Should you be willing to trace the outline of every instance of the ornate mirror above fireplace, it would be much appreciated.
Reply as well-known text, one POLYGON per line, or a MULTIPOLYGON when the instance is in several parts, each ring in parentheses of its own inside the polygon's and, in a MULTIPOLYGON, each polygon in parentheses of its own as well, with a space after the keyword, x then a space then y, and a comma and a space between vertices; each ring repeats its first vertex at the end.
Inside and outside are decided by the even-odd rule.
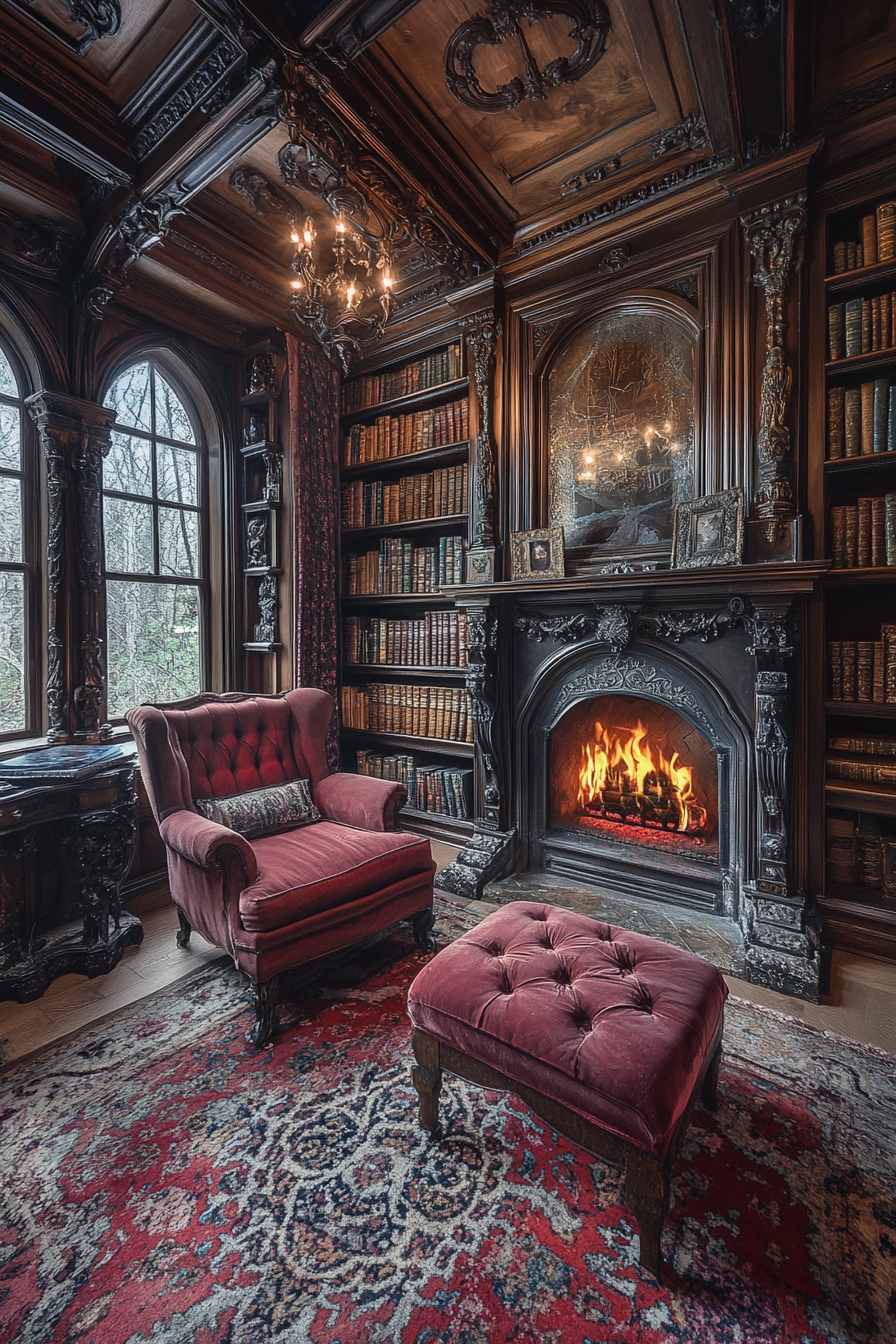
POLYGON ((667 295, 630 296, 579 324, 560 346, 550 364, 546 381, 547 404, 548 504, 550 526, 563 526, 569 547, 592 546, 608 558, 633 554, 662 554, 671 551, 675 504, 693 497, 699 420, 699 326, 685 304, 679 305, 667 295))

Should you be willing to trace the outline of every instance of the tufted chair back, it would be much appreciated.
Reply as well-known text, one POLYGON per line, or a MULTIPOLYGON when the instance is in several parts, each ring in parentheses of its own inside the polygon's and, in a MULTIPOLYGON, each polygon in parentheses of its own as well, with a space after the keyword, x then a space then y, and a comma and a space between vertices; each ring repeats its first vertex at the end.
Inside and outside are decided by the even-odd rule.
POLYGON ((277 696, 219 695, 206 694, 165 705, 136 707, 126 716, 140 753, 146 789, 158 823, 177 810, 196 811, 195 799, 227 796, 299 778, 309 778, 313 786, 330 773, 326 758, 325 739, 333 708, 332 697, 317 689, 297 689, 277 696))

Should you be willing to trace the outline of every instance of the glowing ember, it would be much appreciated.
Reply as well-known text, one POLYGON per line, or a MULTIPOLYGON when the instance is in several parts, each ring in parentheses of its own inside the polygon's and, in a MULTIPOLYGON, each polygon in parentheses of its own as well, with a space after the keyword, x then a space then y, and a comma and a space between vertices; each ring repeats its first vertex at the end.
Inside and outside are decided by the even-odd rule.
POLYGON ((695 834, 706 830, 707 814, 694 795, 691 768, 678 764, 677 750, 669 759, 647 742, 647 731, 639 719, 636 728, 605 729, 598 720, 595 724, 594 741, 582 745, 582 764, 579 774, 578 808, 593 815, 625 823, 631 820, 644 826, 695 834))

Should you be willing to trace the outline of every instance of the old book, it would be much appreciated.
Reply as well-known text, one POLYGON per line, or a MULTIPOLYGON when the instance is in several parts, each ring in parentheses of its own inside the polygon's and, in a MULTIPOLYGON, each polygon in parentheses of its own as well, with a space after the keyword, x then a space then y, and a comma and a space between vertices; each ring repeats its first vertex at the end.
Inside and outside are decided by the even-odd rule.
POLYGON ((871 317, 872 321, 871 344, 872 351, 877 351, 881 350, 883 345, 882 336, 882 318, 881 301, 880 296, 874 296, 871 301, 871 317))
POLYGON ((885 703, 885 678, 883 652, 883 642, 879 640, 873 643, 873 666, 872 699, 874 703, 885 703))
POLYGON ((844 509, 844 568, 857 568, 858 562, 858 505, 846 505, 844 509))
POLYGON ((886 293, 880 296, 881 326, 881 349, 886 349, 893 345, 892 321, 893 317, 892 293, 886 293))
POLYGON ((862 321, 861 354, 871 353, 873 349, 873 306, 871 298, 862 298, 862 321))
POLYGON ((829 359, 833 361, 842 359, 845 355, 845 306, 842 302, 828 306, 828 315, 829 359))
POLYGON ((844 308, 844 348, 846 358, 862 354, 863 306, 863 301, 860 297, 846 301, 844 308))
POLYGON ((885 564, 890 565, 896 565, 896 491, 887 493, 884 497, 885 519, 884 523, 885 531, 885 564))
POLYGON ((869 455, 873 454, 874 406, 874 381, 863 383, 860 388, 861 416, 861 455, 869 455))
POLYGON ((860 497, 857 503, 856 564, 858 568, 868 568, 871 564, 871 546, 872 542, 871 533, 872 501, 870 497, 860 497))
POLYGON ((863 738, 836 736, 829 739, 829 749, 838 751, 866 755, 896 756, 896 738, 890 737, 873 737, 863 738))
POLYGON ((831 387, 828 393, 828 460, 835 460, 844 457, 844 389, 840 387, 831 387))
POLYGON ((869 215, 862 218, 860 228, 860 235, 863 252, 863 265, 868 266, 875 264, 877 260, 877 224, 875 215, 869 215))
POLYGON ((887 378, 880 378, 875 380, 873 384, 872 417, 872 446, 875 453, 886 452, 888 447, 888 422, 890 386, 887 378))
POLYGON ((829 758, 826 763, 828 777, 845 779, 860 782, 877 784, 896 783, 896 765, 871 762, 870 761, 835 758, 829 758))
POLYGON ((856 692, 857 680, 857 645, 855 641, 841 641, 842 683, 842 700, 849 702, 855 702, 857 698, 856 692))
POLYGON ((882 862, 883 854, 880 842, 881 826, 880 818, 868 813, 862 813, 856 829, 856 876, 859 883, 864 886, 874 888, 880 887, 882 879, 882 862))
POLYGON ((870 563, 872 567, 881 567, 886 565, 886 501, 884 496, 876 496, 871 499, 871 544, 870 563))
POLYGON ((833 273, 838 274, 844 272, 847 268, 847 247, 846 243, 841 241, 834 244, 833 253, 833 273))
POLYGON ((853 241, 846 244, 847 258, 847 270, 851 270, 855 269, 858 263, 857 252, 857 244, 853 241))
POLYGON ((843 700, 842 663, 842 648, 841 641, 828 641, 829 679, 829 698, 836 701, 843 700))
POLYGON ((830 511, 830 544, 833 568, 841 569, 846 567, 845 552, 845 506, 833 506, 830 511))
POLYGON ((859 388, 847 388, 844 393, 844 456, 848 458, 860 456, 861 452, 861 396, 859 388))
POLYGON ((830 880, 837 882, 852 883, 855 879, 856 847, 854 818, 849 814, 829 811, 826 817, 826 857, 827 875, 830 880))
POLYGON ((864 703, 872 703, 873 671, 873 641, 861 640, 857 642, 856 675, 856 701, 864 703))
POLYGON ((881 261, 896 259, 896 202, 890 201, 879 205, 876 212, 876 228, 877 258, 881 261))
POLYGON ((885 703, 896 703, 896 624, 884 624, 881 630, 883 649, 884 697, 885 703))

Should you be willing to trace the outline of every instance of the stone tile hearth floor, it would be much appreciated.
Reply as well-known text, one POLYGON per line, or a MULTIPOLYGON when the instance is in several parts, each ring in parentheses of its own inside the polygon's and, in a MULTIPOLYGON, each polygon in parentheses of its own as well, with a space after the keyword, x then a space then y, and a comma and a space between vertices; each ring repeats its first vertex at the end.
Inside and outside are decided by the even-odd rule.
POLYGON ((669 915, 656 901, 619 897, 581 886, 552 874, 527 873, 516 875, 485 885, 482 905, 496 906, 519 900, 544 902, 570 909, 596 919, 652 937, 697 954, 731 976, 742 978, 745 970, 745 955, 742 931, 734 921, 707 913, 681 908, 669 915))

